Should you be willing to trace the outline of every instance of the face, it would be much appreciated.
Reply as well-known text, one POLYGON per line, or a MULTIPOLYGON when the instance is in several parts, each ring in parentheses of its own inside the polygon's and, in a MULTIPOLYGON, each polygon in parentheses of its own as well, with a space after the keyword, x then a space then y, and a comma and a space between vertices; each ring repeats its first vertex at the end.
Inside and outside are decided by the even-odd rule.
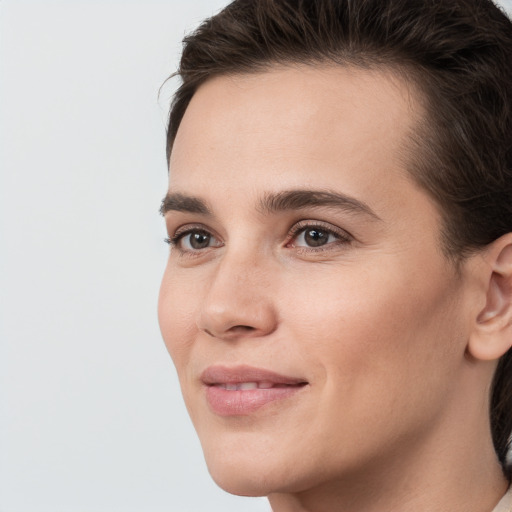
POLYGON ((462 364, 466 335, 464 278, 459 277, 440 249, 440 215, 433 201, 412 181, 407 172, 407 136, 421 112, 412 90, 388 73, 337 67, 288 67, 256 74, 214 78, 199 88, 188 107, 177 136, 170 161, 170 186, 164 207, 171 248, 159 299, 159 319, 163 336, 178 373, 186 405, 199 436, 211 474, 220 486, 236 494, 261 495, 282 491, 296 492, 349 477, 392 457, 406 457, 429 438, 449 414, 453 385, 462 364))

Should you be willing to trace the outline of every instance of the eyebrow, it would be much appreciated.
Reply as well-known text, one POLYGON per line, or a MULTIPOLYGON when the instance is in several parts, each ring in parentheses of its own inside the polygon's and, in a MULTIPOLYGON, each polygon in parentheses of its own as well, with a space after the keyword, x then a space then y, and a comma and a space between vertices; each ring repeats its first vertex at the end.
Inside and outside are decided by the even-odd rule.
MULTIPOLYGON (((375 212, 365 203, 355 198, 337 192, 320 190, 298 189, 264 194, 257 207, 261 213, 270 214, 285 211, 291 211, 317 207, 326 207, 345 211, 349 213, 364 214, 377 220, 381 220, 375 212)), ((169 211, 175 211, 200 214, 210 216, 214 216, 207 203, 200 198, 179 193, 168 193, 161 202, 160 212, 163 216, 169 211)))
POLYGON ((167 193, 161 203, 160 210, 160 214, 164 215, 169 211, 176 211, 200 214, 205 215, 212 216, 212 213, 206 202, 199 198, 179 193, 167 193))
POLYGON ((365 214, 377 220, 381 220, 375 212, 365 203, 357 199, 347 195, 332 191, 301 189, 265 194, 259 205, 259 210, 265 213, 272 213, 280 211, 299 210, 314 207, 323 207, 332 208, 350 213, 365 214))

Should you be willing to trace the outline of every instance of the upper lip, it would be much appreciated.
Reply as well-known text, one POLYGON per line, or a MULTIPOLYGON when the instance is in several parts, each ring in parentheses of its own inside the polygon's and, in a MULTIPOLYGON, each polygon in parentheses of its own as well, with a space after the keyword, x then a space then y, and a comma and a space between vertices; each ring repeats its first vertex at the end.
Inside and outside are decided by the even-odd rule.
POLYGON ((296 377, 285 376, 269 370, 265 369, 242 365, 230 367, 219 365, 207 367, 201 374, 201 380, 205 385, 226 384, 235 384, 249 382, 270 382, 274 384, 295 385, 308 383, 305 379, 296 377))

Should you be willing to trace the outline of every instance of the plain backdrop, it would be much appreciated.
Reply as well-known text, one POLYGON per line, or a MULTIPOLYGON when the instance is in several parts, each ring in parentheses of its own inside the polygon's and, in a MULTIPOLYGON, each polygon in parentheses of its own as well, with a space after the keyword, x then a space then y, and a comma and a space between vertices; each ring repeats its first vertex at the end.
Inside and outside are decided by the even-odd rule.
MULTIPOLYGON (((176 66, 184 34, 227 2, 219 0, 82 0, 0 0, 0 512, 253 512, 270 510, 264 499, 232 497, 217 488, 208 475, 197 439, 183 405, 174 369, 160 336, 156 313, 158 289, 167 254, 164 226, 157 209, 166 190, 165 123, 173 82, 157 98, 159 88, 176 66)), ((501 2, 510 10, 512 0, 501 2)))

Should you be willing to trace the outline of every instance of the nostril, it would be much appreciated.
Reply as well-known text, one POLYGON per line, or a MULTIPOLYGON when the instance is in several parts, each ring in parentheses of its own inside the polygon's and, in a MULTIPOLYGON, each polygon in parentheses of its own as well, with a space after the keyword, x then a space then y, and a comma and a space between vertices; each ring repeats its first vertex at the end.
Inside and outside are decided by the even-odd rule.
POLYGON ((263 337, 273 332, 277 328, 278 322, 277 313, 272 302, 267 295, 254 297, 247 291, 248 287, 238 285, 232 290, 232 281, 229 271, 227 277, 219 278, 210 287, 209 291, 197 310, 197 315, 195 319, 195 326, 201 331, 212 338, 233 340, 239 337, 244 338, 263 337))
POLYGON ((236 325, 229 328, 225 333, 217 335, 209 329, 202 329, 206 334, 212 337, 221 337, 227 334, 235 335, 240 334, 245 334, 254 332, 256 329, 255 327, 243 325, 236 325))
POLYGON ((229 330, 233 332, 251 332, 256 330, 255 327, 243 325, 238 325, 231 327, 229 330))

